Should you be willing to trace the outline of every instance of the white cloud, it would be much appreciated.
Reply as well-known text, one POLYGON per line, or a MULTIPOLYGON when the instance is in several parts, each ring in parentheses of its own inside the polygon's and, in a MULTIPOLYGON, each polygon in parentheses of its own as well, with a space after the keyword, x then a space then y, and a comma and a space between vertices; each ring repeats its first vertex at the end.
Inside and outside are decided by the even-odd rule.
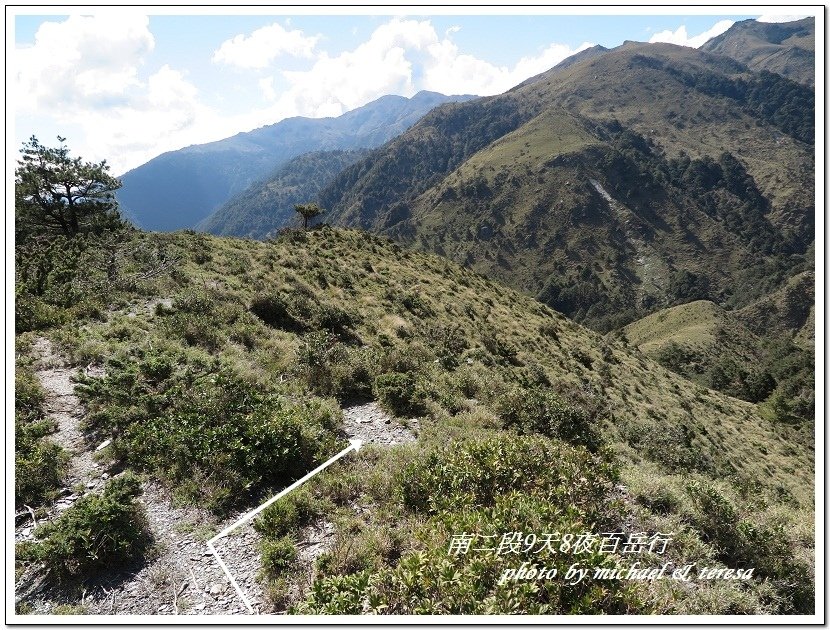
POLYGON ((294 55, 291 70, 274 68, 238 78, 240 98, 235 112, 221 111, 206 104, 211 88, 170 63, 152 69, 154 41, 147 17, 118 13, 112 16, 80 17, 42 24, 32 45, 16 48, 12 75, 16 80, 15 101, 17 121, 27 121, 19 136, 28 137, 35 128, 67 135, 73 154, 96 160, 107 159, 117 175, 164 152, 219 139, 293 116, 336 116, 388 94, 411 96, 423 88, 450 94, 465 93, 483 95, 499 93, 552 66, 589 44, 575 50, 553 43, 509 66, 501 66, 462 52, 451 38, 458 31, 454 27, 439 35, 429 20, 394 18, 376 28, 367 40, 354 48, 333 55, 316 48, 319 36, 312 37, 274 25, 227 41, 214 52, 214 60, 252 68, 275 61, 278 55, 294 55), (260 94, 259 107, 246 99, 248 93, 260 94))
POLYGON ((779 23, 795 21, 811 16, 805 15, 795 15, 775 14, 769 13, 771 14, 764 14, 757 18, 757 22, 779 23))
POLYGON ((547 70, 570 55, 591 45, 586 43, 575 50, 560 44, 552 44, 534 56, 522 58, 511 68, 497 65, 461 52, 450 36, 459 29, 451 26, 441 38, 429 21, 406 20, 396 18, 378 27, 366 41, 353 50, 343 52, 334 57, 322 52, 310 69, 299 71, 284 71, 280 77, 288 84, 269 111, 274 115, 336 116, 386 94, 410 96, 423 89, 450 94, 464 93, 485 95, 503 92, 531 76, 547 70))
MULTIPOLYGON (((83 129, 87 145, 78 147, 77 153, 86 156, 105 156, 112 165, 115 173, 120 173, 166 151, 180 148, 185 145, 207 141, 206 130, 212 127, 218 132, 225 127, 215 114, 200 102, 199 90, 180 72, 166 65, 149 77, 139 93, 134 96, 130 102, 113 107, 101 114, 84 114, 77 111, 72 117, 72 122, 83 129)), ((214 139, 224 137, 218 134, 214 139)))
POLYGON ((448 37, 430 47, 432 58, 426 61, 424 88, 445 93, 468 93, 480 95, 489 95, 503 92, 530 77, 550 69, 569 56, 593 45, 585 42, 575 50, 564 44, 551 44, 537 55, 521 58, 512 69, 504 66, 496 66, 488 62, 460 52, 458 48, 448 37))
POLYGON ((15 50, 17 108, 28 111, 43 107, 59 108, 84 107, 94 108, 110 106, 124 99, 127 91, 139 84, 137 73, 143 56, 153 50, 154 39, 148 28, 149 18, 128 13, 121 13, 90 17, 75 15, 62 22, 44 22, 38 30, 33 45, 15 50))
POLYGON ((698 48, 711 39, 723 33, 733 25, 735 21, 727 20, 721 20, 708 30, 698 35, 689 37, 685 25, 681 25, 676 31, 666 30, 656 33, 650 38, 649 43, 661 42, 670 43, 683 46, 698 48))
POLYGON ((258 84, 262 93, 264 97, 267 101, 273 101, 277 99, 276 92, 274 86, 274 76, 269 76, 271 77, 266 77, 259 80, 258 84))
POLYGON ((240 34, 222 43, 214 53, 212 61, 247 69, 260 69, 268 67, 275 59, 283 55, 288 56, 309 58, 313 56, 314 49, 320 37, 316 36, 306 36, 299 30, 288 31, 277 23, 257 29, 249 36, 240 34))
MULTIPOLYGON (((92 160, 107 159, 116 175, 165 151, 206 140, 209 133, 230 134, 240 129, 230 127, 201 102, 199 89, 181 72, 165 65, 144 79, 140 74, 155 44, 147 17, 120 12, 92 17, 74 15, 61 22, 44 22, 36 33, 33 44, 15 49, 15 90, 13 103, 18 120, 49 119, 49 129, 71 130, 69 140, 73 154, 92 160)), ((32 132, 20 129, 22 135, 27 136, 32 132)))
POLYGON ((428 22, 393 20, 377 28, 368 40, 353 50, 331 57, 326 52, 321 54, 310 69, 303 71, 283 71, 282 78, 288 82, 288 87, 278 100, 277 109, 290 115, 323 116, 335 116, 386 94, 413 95, 416 91, 414 57, 438 37, 428 22))

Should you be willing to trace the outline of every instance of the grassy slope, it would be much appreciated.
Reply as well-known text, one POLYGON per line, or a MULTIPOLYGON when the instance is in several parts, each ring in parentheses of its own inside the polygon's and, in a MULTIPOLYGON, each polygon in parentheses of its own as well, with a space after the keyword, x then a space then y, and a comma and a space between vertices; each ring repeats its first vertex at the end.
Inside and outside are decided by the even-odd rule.
POLYGON ((815 276, 813 272, 803 272, 792 277, 779 289, 754 303, 743 308, 736 312, 737 317, 750 329, 759 334, 766 334, 772 332, 794 337, 812 347, 814 338, 815 276))
MULTIPOLYGON (((528 297, 433 255, 405 250, 387 239, 349 230, 321 229, 267 243, 194 234, 138 234, 121 242, 120 290, 113 293, 100 266, 90 266, 78 286, 89 293, 64 322, 47 331, 78 364, 103 364, 107 377, 87 380, 82 391, 98 438, 114 437, 111 454, 177 488, 183 499, 216 506, 254 506, 262 499, 247 493, 251 486, 264 497, 336 451, 337 402, 320 398, 335 381, 372 387, 372 375, 411 370, 424 397, 419 443, 389 450, 368 448, 258 522, 269 544, 262 556, 273 604, 282 610, 300 592, 299 612, 396 612, 779 612, 809 606, 812 492, 813 449, 759 415, 755 406, 691 385, 619 340, 602 338, 528 297), (717 566, 760 566, 773 582, 702 583, 692 592, 679 582, 630 587, 596 581, 580 591, 545 582, 539 591, 494 582, 507 559, 447 558, 447 541, 457 531, 587 531, 677 531, 670 561, 717 566), (621 479, 608 466, 607 457, 534 432, 521 437, 501 425, 538 396, 559 395, 595 411, 600 432, 622 469, 621 479), (294 544, 283 536, 322 515, 336 526, 335 546, 317 563, 318 580, 310 594, 304 576, 282 570, 294 544), (263 295, 280 295, 301 319, 270 326, 252 311, 263 295), (154 254, 179 262, 166 273, 147 276, 154 254), (333 347, 319 328, 343 326, 333 347), (791 571, 798 571, 798 589, 789 588, 791 571), (309 349, 330 348, 309 358, 309 349), (94 289, 99 279, 110 289, 94 289)), ((34 333, 19 336, 21 349, 34 333)))
MULTIPOLYGON (((773 200, 772 220, 782 226, 786 226, 792 213, 812 205, 813 152, 811 147, 795 140, 767 122, 760 120, 731 99, 713 96, 686 84, 669 69, 731 79, 750 78, 746 67, 728 58, 668 44, 642 44, 632 42, 598 56, 549 71, 532 82, 503 95, 456 106, 454 110, 442 108, 443 112, 457 111, 453 128, 443 131, 464 138, 464 126, 486 117, 492 108, 510 102, 512 107, 535 116, 548 107, 559 107, 592 121, 616 120, 652 140, 672 158, 682 150, 692 157, 715 156, 729 150, 744 163, 766 196, 773 200), (658 68, 643 61, 643 57, 665 65, 658 68)), ((361 196, 372 197, 371 191, 382 189, 389 172, 378 166, 385 161, 421 159, 422 148, 431 145, 432 130, 440 127, 441 111, 433 111, 410 130, 382 149, 372 160, 371 169, 364 168, 360 177, 327 200, 330 206, 349 220, 374 227, 371 216, 358 218, 353 214, 361 196)), ((517 125, 506 129, 486 144, 516 129, 517 125)))
POLYGON ((679 343, 709 354, 715 350, 719 353, 727 352, 742 361, 757 359, 760 336, 779 335, 793 339, 807 347, 813 345, 814 331, 814 275, 810 272, 803 272, 789 279, 781 289, 737 311, 728 311, 709 301, 700 300, 661 310, 624 327, 623 331, 630 342, 652 359, 670 343, 679 343))
MULTIPOLYGON (((707 278, 713 294, 731 289, 734 278, 754 260, 741 241, 687 199, 667 187, 643 192, 623 175, 603 169, 602 162, 615 154, 611 146, 586 129, 587 121, 580 121, 561 109, 552 108, 473 156, 432 189, 419 196, 413 203, 413 217, 388 232, 425 250, 434 250, 489 276, 548 300, 545 288, 550 279, 577 281, 587 273, 599 280, 602 299, 584 300, 597 308, 650 310, 654 304, 665 304, 672 271, 682 268, 707 278), (594 188, 592 180, 613 191, 615 186, 636 191, 625 204, 616 194, 610 203, 594 188)), ((568 310, 570 314, 596 323, 596 312, 587 316, 584 308, 568 310)))
MULTIPOLYGON (((754 406, 702 388, 690 388, 688 382, 635 351, 572 322, 530 298, 431 255, 403 250, 393 243, 356 232, 324 230, 311 233, 306 243, 266 243, 192 235, 146 236, 149 240, 162 239, 170 249, 190 251, 180 276, 185 286, 209 287, 217 306, 235 304, 244 308, 258 291, 273 289, 310 291, 320 299, 360 316, 354 331, 364 343, 375 346, 384 338, 400 336, 399 330, 416 331, 421 320, 390 302, 390 295, 414 293, 425 303, 426 320, 459 326, 469 345, 462 358, 485 356, 485 338, 495 335, 502 343, 515 349, 519 363, 541 365, 551 382, 562 389, 583 388, 597 392, 608 404, 603 428, 625 457, 634 463, 644 459, 666 459, 668 464, 683 450, 688 460, 684 465, 749 482, 760 480, 767 488, 785 488, 801 501, 812 501, 812 455, 789 444, 783 429, 772 426, 758 415, 754 406), (679 432, 691 435, 685 447, 675 444, 679 432), (198 252, 208 253, 209 261, 198 264, 193 260, 198 252), (554 327, 558 340, 540 331, 542 326, 554 327)), ((252 323, 257 340, 252 350, 229 340, 223 342, 223 355, 234 358, 252 377, 265 383, 274 379, 289 363, 301 340, 294 334, 270 328, 256 320, 252 323)), ((105 330, 93 327, 94 335, 82 334, 84 359, 106 357, 107 346, 89 339, 106 335, 105 330), (87 357, 88 352, 102 353, 101 357, 87 357)), ((145 322, 122 315, 110 327, 123 323, 154 331, 157 325, 153 318, 145 322)), ((501 367, 497 371, 511 373, 516 369, 501 367)))
POLYGON ((711 354, 717 347, 718 353, 727 350, 720 341, 725 336, 728 340, 728 351, 743 361, 753 359, 753 348, 757 348, 759 339, 735 320, 734 315, 711 302, 700 300, 659 311, 624 327, 623 332, 631 344, 636 346, 649 357, 655 358, 661 350, 671 343, 687 346, 704 354, 711 354), (717 334, 719 329, 726 334, 717 334))
POLYGON ((683 150, 691 156, 712 155, 728 150, 744 162, 766 196, 774 198, 776 208, 782 208, 789 199, 806 206, 812 203, 811 191, 799 190, 802 183, 810 180, 813 169, 813 148, 796 141, 737 107, 730 99, 716 98, 687 87, 661 69, 644 66, 635 58, 639 55, 661 60, 683 71, 699 70, 729 77, 748 77, 741 66, 726 58, 668 44, 647 44, 629 43, 607 54, 552 75, 548 81, 530 87, 547 91, 546 98, 594 120, 614 119, 653 139, 672 156, 683 150), (604 81, 591 81, 598 76, 606 77, 604 81))
MULTIPOLYGON (((685 153, 693 158, 717 157, 727 150, 743 164, 770 206, 761 220, 782 234, 797 234, 797 250, 808 246, 812 222, 813 150, 736 101, 685 82, 693 74, 717 81, 755 81, 746 67, 728 58, 670 45, 630 44, 546 73, 504 95, 433 111, 405 134, 334 180, 323 194, 333 222, 377 230, 427 251, 434 251, 530 294, 595 327, 607 330, 675 301, 666 291, 673 272, 685 269, 702 277, 711 286, 705 296, 718 302, 737 290, 742 294, 733 306, 739 307, 767 291, 753 274, 758 258, 741 229, 706 214, 697 192, 633 176, 630 171, 606 166, 617 155, 607 132, 596 126, 617 124, 645 136, 658 163, 685 153), (612 194, 622 211, 611 208, 588 182, 594 178, 612 194), (501 129, 492 122, 497 107, 503 109, 501 129), (569 299, 549 298, 570 290, 569 299)), ((740 205, 720 191, 719 200, 740 205)))

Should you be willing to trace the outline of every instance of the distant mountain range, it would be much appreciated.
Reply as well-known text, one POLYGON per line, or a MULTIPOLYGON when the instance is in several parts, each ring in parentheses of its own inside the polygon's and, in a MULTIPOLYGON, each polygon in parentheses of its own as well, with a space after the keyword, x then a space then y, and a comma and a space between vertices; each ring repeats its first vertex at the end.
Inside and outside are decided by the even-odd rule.
POLYGON ((262 239, 280 228, 290 225, 299 218, 294 211, 295 206, 316 198, 323 187, 348 166, 367 156, 370 149, 346 150, 309 152, 287 161, 270 176, 253 184, 224 203, 196 226, 197 230, 225 236, 235 236, 262 239))
POLYGON ((139 227, 150 230, 168 231, 194 227, 232 196, 276 170, 288 160, 310 151, 373 148, 403 132, 434 107, 442 103, 468 100, 474 96, 447 96, 432 92, 422 91, 410 98, 391 95, 380 98, 366 105, 335 118, 314 119, 301 117, 289 118, 278 123, 212 143, 192 146, 163 154, 121 176, 122 186, 117 196, 122 209, 139 227))

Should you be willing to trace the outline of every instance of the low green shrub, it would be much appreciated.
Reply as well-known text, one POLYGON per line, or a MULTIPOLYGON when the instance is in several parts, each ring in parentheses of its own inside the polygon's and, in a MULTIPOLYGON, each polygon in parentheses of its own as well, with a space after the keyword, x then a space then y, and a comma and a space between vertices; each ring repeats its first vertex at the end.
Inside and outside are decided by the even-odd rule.
POLYGON ((336 335, 325 331, 317 331, 304 336, 297 351, 295 366, 295 372, 310 391, 322 396, 333 396, 341 400, 367 398, 371 396, 375 367, 375 354, 369 347, 352 348, 341 342, 336 335))
POLYGON ((60 446, 45 438, 53 430, 47 423, 38 423, 23 425, 16 423, 15 430, 15 505, 39 506, 48 501, 60 487, 67 466, 68 456, 60 446))
POLYGON ((394 415, 414 417, 424 412, 423 402, 416 387, 416 377, 410 373, 393 372, 379 375, 375 378, 374 385, 375 397, 382 406, 394 415))
POLYGON ((779 611, 783 614, 808 614, 813 612, 815 599, 814 586, 809 570, 794 557, 794 547, 788 531, 780 524, 769 525, 741 512, 731 499, 710 482, 693 481, 687 487, 687 492, 694 505, 693 522, 701 537, 716 549, 718 557, 729 568, 754 568, 757 577, 769 579, 780 596, 779 611))
POLYGON ((201 347, 211 352, 215 352, 224 342, 217 316, 217 299, 204 290, 188 290, 175 298, 170 312, 164 314, 162 322, 163 329, 172 337, 184 340, 188 345, 201 347))
POLYGON ((553 437, 558 437, 574 444, 582 445, 594 452, 602 445, 601 435, 598 429, 596 419, 584 408, 576 404, 564 400, 550 389, 543 387, 516 387, 507 391, 497 399, 495 406, 506 428, 515 428, 521 432, 528 433, 534 432, 553 437))
MULTIPOLYGON (((403 466, 394 476, 394 494, 405 510, 423 515, 415 536, 406 536, 417 549, 405 552, 399 561, 371 563, 372 554, 366 549, 354 556, 335 550, 321 558, 321 567, 351 574, 327 576, 315 582, 307 598, 292 611, 310 614, 624 614, 649 612, 634 586, 623 580, 593 579, 593 568, 616 568, 614 556, 593 550, 575 555, 554 552, 535 555, 527 545, 509 555, 495 553, 499 536, 508 533, 550 532, 579 533, 595 527, 619 527, 621 516, 619 505, 607 499, 617 473, 608 463, 579 448, 545 438, 524 436, 508 441, 495 437, 475 437, 435 446, 421 457, 403 466), (506 569, 517 569, 523 564, 560 571, 558 578, 526 581, 506 579, 506 569), (462 533, 496 539, 477 538, 469 550, 455 554, 448 549, 450 538, 462 533), (560 575, 575 561, 590 571, 579 585, 564 584, 560 575)), ((357 538, 372 541, 384 532, 377 524, 360 530, 357 538)))
POLYGON ((290 293, 278 292, 263 293, 255 296, 251 303, 250 311, 270 327, 292 332, 299 333, 322 329, 340 335, 350 336, 349 329, 354 325, 357 317, 336 305, 318 301, 314 293, 298 289, 290 293))
POLYGON ((277 501, 264 510, 254 522, 254 528, 265 537, 274 540, 278 539, 290 534, 296 534, 297 530, 310 523, 333 506, 327 499, 318 499, 306 486, 302 486, 277 501))
POLYGON ((449 370, 456 368, 460 362, 461 355, 469 345, 463 329, 457 324, 445 324, 439 321, 431 321, 420 328, 419 335, 429 342, 432 350, 443 368, 449 370))
POLYGON ((305 324, 291 313, 288 300, 285 295, 272 292, 256 296, 252 301, 250 308, 251 312, 259 318, 266 324, 271 327, 289 331, 300 331, 305 329, 305 324))
POLYGON ((277 539, 266 539, 261 542, 261 559, 264 572, 269 576, 277 576, 292 567, 297 558, 297 549, 292 537, 287 535, 277 539))
POLYGON ((229 368, 194 360, 193 356, 159 351, 147 351, 137 361, 111 361, 104 379, 90 379, 77 390, 90 409, 89 424, 103 434, 113 436, 113 452, 116 457, 138 468, 151 471, 178 488, 181 497, 219 511, 226 510, 263 486, 283 486, 337 451, 339 444, 336 433, 342 418, 337 408, 314 397, 295 404, 275 393, 246 381, 229 368))
POLYGON ((38 544, 36 553, 47 569, 49 578, 55 583, 64 585, 87 578, 102 570, 123 568, 126 563, 142 558, 151 544, 150 532, 143 507, 135 500, 142 491, 138 478, 131 474, 126 473, 109 481, 105 486, 101 495, 85 495, 54 521, 46 523, 36 530, 36 536, 43 541, 38 544))
POLYGON ((586 507, 602 501, 610 479, 617 478, 615 468, 602 458, 581 448, 574 448, 563 443, 534 436, 516 436, 508 440, 498 437, 454 442, 431 451, 423 457, 408 464, 396 477, 399 496, 403 505, 414 511, 434 513, 446 510, 492 506, 498 496, 525 488, 556 502, 575 502, 586 507), (556 466, 540 466, 540 462, 557 462, 556 466))
POLYGON ((66 469, 67 455, 60 446, 48 440, 47 436, 54 431, 54 424, 45 419, 43 408, 44 394, 35 376, 29 369, 19 366, 15 370, 15 506, 39 506, 48 500, 60 486, 62 478, 66 469))

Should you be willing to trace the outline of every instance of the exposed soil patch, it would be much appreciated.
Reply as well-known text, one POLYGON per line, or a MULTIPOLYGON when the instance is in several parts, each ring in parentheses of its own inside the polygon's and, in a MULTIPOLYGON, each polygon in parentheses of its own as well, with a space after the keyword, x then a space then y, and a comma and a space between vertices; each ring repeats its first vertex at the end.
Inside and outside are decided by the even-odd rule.
POLYGON ((364 443, 390 446, 394 445, 414 442, 419 428, 418 421, 414 419, 407 419, 405 424, 400 420, 390 415, 378 406, 375 401, 343 408, 344 430, 349 439, 362 439, 364 443))

